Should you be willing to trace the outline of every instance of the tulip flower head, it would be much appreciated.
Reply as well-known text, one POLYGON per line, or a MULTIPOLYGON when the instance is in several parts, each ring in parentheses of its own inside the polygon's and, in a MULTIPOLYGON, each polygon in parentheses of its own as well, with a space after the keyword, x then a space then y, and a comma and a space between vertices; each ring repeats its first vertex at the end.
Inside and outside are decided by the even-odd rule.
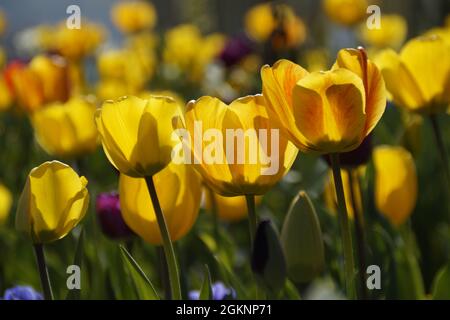
POLYGON ((260 69, 263 83, 263 94, 267 101, 266 106, 269 117, 277 122, 286 135, 301 151, 319 154, 348 152, 357 148, 378 123, 385 109, 386 103, 386 93, 381 73, 373 63, 368 60, 364 50, 344 49, 339 52, 336 62, 331 70, 324 72, 316 72, 310 73, 298 65, 286 60, 281 60, 271 67, 267 65, 260 69))
POLYGON ((278 128, 273 125, 264 108, 265 101, 262 95, 242 97, 228 105, 216 98, 210 97, 203 97, 188 104, 186 115, 186 135, 183 140, 188 146, 184 156, 188 155, 188 162, 193 164, 211 189, 220 194, 226 196, 249 195, 259 195, 263 194, 280 180, 291 166, 297 155, 297 149, 283 137, 279 135, 278 128))
POLYGON ((414 161, 410 153, 402 147, 392 146, 380 146, 374 149, 373 156, 375 168, 375 203, 379 211, 395 226, 400 226, 408 219, 415 207, 417 199, 418 187, 417 175, 414 161))
POLYGON ((86 99, 79 97, 74 97, 65 104, 56 103, 35 112, 31 117, 37 141, 46 152, 53 155, 65 158, 71 158, 78 157, 96 150, 98 139, 98 135, 94 121, 95 105, 86 99))
POLYGON ((142 1, 124 1, 116 4, 112 9, 111 16, 112 20, 115 25, 121 32, 126 33, 133 33, 141 31, 147 29, 153 28, 157 20, 156 11, 154 7, 150 2, 142 1))
MULTIPOLYGON (((185 235, 192 227, 198 215, 201 197, 201 182, 196 172, 189 166, 182 164, 177 164, 171 163, 153 176, 156 189, 169 232, 172 241, 176 241, 185 235)), ((132 230, 146 241, 152 244, 162 244, 162 241, 153 205, 144 178, 134 178, 123 174, 120 176, 119 191, 122 214, 125 221, 132 230)))
POLYGON ((100 109, 95 113, 95 119, 105 153, 112 164, 122 173, 134 177, 141 177, 152 176, 168 165, 171 160, 172 149, 179 141, 171 139, 176 121, 182 118, 182 109, 172 98, 159 96, 150 96, 148 100, 131 96, 112 101, 106 101, 100 109))
POLYGON ((393 98, 395 104, 407 110, 425 114, 433 114, 446 111, 450 102, 450 51, 448 45, 445 40, 438 36, 427 36, 413 39, 406 43, 399 54, 389 49, 381 53, 377 60, 385 80, 387 88, 393 98))
POLYGON ((62 238, 68 234, 81 220, 84 216, 87 210, 89 201, 89 196, 87 188, 87 181, 84 177, 80 177, 72 168, 65 164, 57 161, 46 162, 32 170, 28 176, 24 189, 19 200, 16 217, 16 228, 29 234, 34 243, 42 244, 54 241, 62 238))
POLYGON ((358 23, 363 20, 366 15, 366 11, 369 4, 367 0, 323 0, 323 7, 324 11, 329 18, 334 22, 346 26, 352 26, 358 23))

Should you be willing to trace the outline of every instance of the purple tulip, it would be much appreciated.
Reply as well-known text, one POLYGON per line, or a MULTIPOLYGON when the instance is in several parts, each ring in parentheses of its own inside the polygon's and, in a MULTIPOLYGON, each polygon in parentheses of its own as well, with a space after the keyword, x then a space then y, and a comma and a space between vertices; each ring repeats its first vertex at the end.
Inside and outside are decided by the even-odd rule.
POLYGON ((127 226, 122 216, 120 206, 119 196, 115 191, 110 193, 102 193, 97 196, 96 203, 96 209, 97 215, 99 219, 102 230, 104 234, 113 239, 129 238, 134 234, 132 230, 127 226))
POLYGON ((244 57, 248 55, 254 51, 254 45, 248 37, 244 35, 241 35, 230 39, 226 44, 224 48, 219 56, 220 60, 224 63, 226 67, 232 66, 240 62, 244 57))

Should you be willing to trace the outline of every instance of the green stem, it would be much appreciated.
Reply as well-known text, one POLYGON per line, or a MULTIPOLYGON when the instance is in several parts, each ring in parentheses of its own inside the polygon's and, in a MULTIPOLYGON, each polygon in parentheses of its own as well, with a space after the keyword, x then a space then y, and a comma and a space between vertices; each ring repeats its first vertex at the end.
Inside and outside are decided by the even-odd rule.
POLYGON ((155 213, 161 235, 162 239, 165 256, 167 263, 167 269, 169 276, 170 285, 171 291, 171 295, 172 299, 178 300, 182 300, 180 281, 178 267, 174 250, 173 246, 167 226, 159 201, 154 184, 153 177, 147 177, 145 178, 155 213))
POLYGON ((160 276, 161 284, 164 289, 165 298, 169 300, 171 297, 171 292, 170 281, 167 270, 168 270, 167 261, 165 256, 164 249, 162 246, 158 246, 157 249, 160 264, 159 267, 159 272, 160 276))
POLYGON ((438 120, 436 115, 430 115, 430 119, 431 121, 434 134, 436 141, 437 146, 441 159, 445 175, 447 180, 447 185, 449 191, 450 189, 450 172, 448 156, 446 150, 445 145, 439 125, 438 120))
POLYGON ((246 195, 246 200, 248 213, 250 236, 252 248, 253 248, 253 244, 254 238, 256 232, 257 224, 257 218, 255 206, 255 196, 253 195, 246 195))
POLYGON ((40 276, 41 283, 44 295, 45 300, 54 300, 53 296, 51 284, 45 259, 45 256, 43 244, 34 244, 34 248, 37 260, 37 263, 40 276))
POLYGON ((354 299, 355 297, 354 262, 352 245, 351 232, 348 220, 348 215, 346 206, 339 161, 339 154, 336 153, 330 154, 330 158, 333 172, 334 181, 338 204, 338 215, 341 231, 341 237, 344 255, 344 262, 345 278, 346 292, 349 299, 354 299))
POLYGON ((208 195, 210 201, 211 207, 211 212, 213 219, 213 231, 216 244, 218 250, 220 250, 221 246, 220 234, 219 225, 219 221, 217 205, 216 199, 212 190, 212 189, 206 186, 208 195))
POLYGON ((349 186, 351 202, 354 214, 355 229, 355 233, 357 241, 356 247, 358 254, 359 271, 360 291, 360 297, 365 300, 369 297, 368 296, 366 281, 366 270, 367 266, 366 261, 367 257, 366 248, 366 240, 364 222, 364 217, 363 213, 360 209, 358 202, 356 198, 360 193, 359 183, 359 179, 357 176, 354 180, 353 173, 357 174, 356 170, 349 169, 347 170, 349 186))

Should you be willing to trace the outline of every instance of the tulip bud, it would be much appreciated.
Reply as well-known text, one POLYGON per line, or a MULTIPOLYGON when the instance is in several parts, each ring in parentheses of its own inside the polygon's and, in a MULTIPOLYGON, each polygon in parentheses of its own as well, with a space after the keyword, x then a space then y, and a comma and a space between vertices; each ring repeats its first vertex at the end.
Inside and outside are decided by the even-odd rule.
POLYGON ((282 249, 277 232, 272 225, 270 221, 266 220, 261 222, 258 226, 255 236, 251 261, 252 270, 258 276, 260 281, 270 290, 274 292, 277 292, 283 288, 286 278, 286 264, 282 249))
POLYGON ((12 204, 13 199, 11 193, 4 185, 0 184, 0 225, 1 225, 7 220, 12 204))
POLYGON ((97 196, 96 203, 96 210, 98 218, 100 222, 101 227, 104 234, 113 239, 126 238, 130 237, 135 234, 131 230, 126 224, 123 218, 121 213, 119 197, 118 193, 113 192, 111 193, 102 193, 97 196))
POLYGON ((305 191, 301 191, 293 201, 284 222, 281 234, 281 242, 286 260, 288 277, 295 282, 300 283, 305 283, 311 281, 321 273, 324 269, 324 250, 322 234, 319 221, 314 206, 305 191))
POLYGON ((69 166, 58 161, 50 161, 32 169, 27 179, 26 184, 19 200, 16 216, 16 228, 29 234, 34 243, 48 243, 62 238, 68 234, 78 223, 84 216, 87 210, 89 201, 89 195, 86 187, 87 181, 83 176, 79 177, 77 173, 69 166))

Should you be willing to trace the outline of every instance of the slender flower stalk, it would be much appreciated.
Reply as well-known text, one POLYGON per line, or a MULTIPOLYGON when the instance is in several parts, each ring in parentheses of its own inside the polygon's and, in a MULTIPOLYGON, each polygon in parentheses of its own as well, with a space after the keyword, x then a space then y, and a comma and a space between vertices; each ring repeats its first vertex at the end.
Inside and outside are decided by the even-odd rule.
POLYGON ((212 189, 207 186, 206 185, 207 195, 209 197, 210 203, 210 209, 213 219, 213 231, 216 244, 218 249, 220 249, 221 244, 219 230, 219 219, 218 214, 217 203, 213 192, 212 189))
POLYGON ((364 216, 363 212, 358 204, 357 199, 360 195, 360 189, 359 178, 352 175, 356 172, 350 168, 347 172, 349 178, 348 183, 349 183, 350 197, 354 215, 355 227, 355 231, 357 243, 356 247, 358 252, 359 273, 360 289, 360 296, 363 300, 368 298, 367 292, 366 279, 365 272, 367 267, 366 261, 367 257, 366 248, 366 239, 364 221, 364 216))
POLYGON ((153 177, 147 177, 145 178, 156 216, 159 228, 163 242, 163 246, 166 260, 167 264, 167 270, 169 277, 171 291, 171 295, 172 299, 177 300, 182 300, 179 272, 175 254, 173 246, 166 222, 159 201, 154 184, 153 177))
POLYGON ((165 298, 169 300, 171 297, 171 292, 170 281, 168 273, 168 266, 167 261, 165 255, 164 247, 162 246, 158 246, 157 249, 159 261, 160 262, 159 267, 159 272, 161 283, 161 284, 164 289, 165 298))
POLYGON ((439 125, 438 121, 437 116, 433 114, 434 115, 430 115, 430 119, 432 124, 433 131, 436 141, 437 146, 441 159, 446 178, 447 182, 448 191, 450 191, 450 174, 449 161, 445 145, 439 125))
POLYGON ((38 269, 39 271, 41 283, 44 295, 45 300, 54 300, 53 296, 51 284, 45 259, 45 256, 43 244, 34 244, 34 248, 37 260, 38 269))
POLYGON ((253 195, 246 195, 246 200, 248 212, 249 226, 250 232, 250 236, 252 247, 253 248, 254 237, 256 232, 257 222, 257 218, 255 206, 255 196, 253 195))
POLYGON ((333 173, 334 181, 338 204, 338 216, 340 224, 342 243, 344 254, 345 283, 347 296, 351 299, 355 299, 355 282, 354 277, 355 273, 351 234, 348 219, 348 215, 345 200, 343 185, 340 171, 339 154, 335 153, 330 155, 330 157, 333 173))

